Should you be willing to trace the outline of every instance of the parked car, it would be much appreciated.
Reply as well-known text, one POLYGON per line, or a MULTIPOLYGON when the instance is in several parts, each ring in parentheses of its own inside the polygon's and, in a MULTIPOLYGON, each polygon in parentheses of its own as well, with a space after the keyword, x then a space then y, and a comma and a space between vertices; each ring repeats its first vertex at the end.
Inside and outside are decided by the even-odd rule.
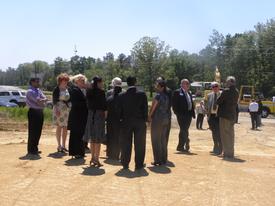
POLYGON ((0 85, 0 101, 9 102, 17 104, 19 106, 25 106, 26 104, 26 93, 27 91, 22 89, 18 87, 12 86, 0 85))
POLYGON ((46 102, 46 107, 52 109, 53 109, 53 102, 49 100, 49 101, 46 102))
POLYGON ((17 107, 19 106, 15 103, 11 102, 0 101, 0 107, 17 107))

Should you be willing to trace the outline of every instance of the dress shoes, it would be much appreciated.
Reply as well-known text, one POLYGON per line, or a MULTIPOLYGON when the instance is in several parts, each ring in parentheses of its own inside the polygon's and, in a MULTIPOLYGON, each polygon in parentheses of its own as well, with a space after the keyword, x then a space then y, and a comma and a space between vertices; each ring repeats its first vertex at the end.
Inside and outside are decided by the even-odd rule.
POLYGON ((123 165, 123 169, 126 170, 130 169, 129 168, 129 165, 123 165))
POLYGON ((135 170, 139 170, 144 168, 145 166, 146 168, 146 164, 142 164, 144 165, 137 165, 135 166, 135 170))
POLYGON ((151 165, 154 166, 159 166, 163 164, 162 162, 151 162, 151 165))
POLYGON ((186 143, 185 149, 188 153, 190 149, 190 147, 189 143, 186 143))

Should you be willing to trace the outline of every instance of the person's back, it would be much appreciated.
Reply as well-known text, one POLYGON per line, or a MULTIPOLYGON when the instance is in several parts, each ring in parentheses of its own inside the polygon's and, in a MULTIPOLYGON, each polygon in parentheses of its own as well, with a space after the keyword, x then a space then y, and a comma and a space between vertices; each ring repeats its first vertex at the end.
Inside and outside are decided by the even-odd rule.
POLYGON ((217 102, 219 106, 218 109, 218 116, 221 117, 234 121, 235 120, 236 112, 236 105, 237 107, 239 93, 235 86, 231 86, 230 88, 226 88, 222 93, 217 102))
POLYGON ((236 120, 236 108, 238 100, 239 93, 235 87, 236 83, 235 77, 231 76, 227 76, 226 84, 228 88, 223 91, 220 96, 217 100, 218 108, 218 112, 217 114, 219 118, 220 132, 223 150, 223 157, 226 158, 234 158, 234 138, 235 140, 234 124, 236 120))
POLYGON ((119 94, 121 93, 122 89, 120 87, 116 87, 113 94, 108 97, 107 100, 107 109, 108 113, 107 117, 107 121, 118 122, 119 122, 120 118, 119 109, 119 94))
POLYGON ((145 93, 137 90, 135 86, 136 82, 136 78, 131 76, 127 78, 127 83, 129 88, 126 92, 119 94, 119 102, 118 106, 120 114, 121 128, 121 162, 124 169, 128 169, 131 158, 132 144, 134 137, 135 157, 135 168, 140 169, 144 167, 144 162, 146 147, 146 122, 148 114, 148 105, 147 98, 145 93))
POLYGON ((259 108, 259 106, 257 102, 253 101, 249 104, 249 112, 258 112, 259 108))
POLYGON ((141 91, 138 91, 135 87, 131 87, 133 88, 129 88, 126 92, 124 92, 119 95, 120 99, 121 115, 121 120, 136 119, 138 119, 146 121, 147 119, 148 108, 147 105, 147 98, 145 93, 141 91))

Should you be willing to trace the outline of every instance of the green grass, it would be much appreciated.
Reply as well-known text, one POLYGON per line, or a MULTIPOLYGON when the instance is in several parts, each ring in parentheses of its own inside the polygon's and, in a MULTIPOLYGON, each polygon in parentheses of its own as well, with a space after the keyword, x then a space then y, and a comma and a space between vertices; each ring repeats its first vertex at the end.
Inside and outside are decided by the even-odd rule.
MULTIPOLYGON (((4 116, 15 120, 16 121, 27 121, 27 117, 28 109, 27 107, 22 108, 22 107, 13 108, 5 107, 0 107, 0 112, 1 116, 4 116)), ((52 110, 48 108, 45 108, 44 111, 44 121, 49 123, 52 122, 52 110)))

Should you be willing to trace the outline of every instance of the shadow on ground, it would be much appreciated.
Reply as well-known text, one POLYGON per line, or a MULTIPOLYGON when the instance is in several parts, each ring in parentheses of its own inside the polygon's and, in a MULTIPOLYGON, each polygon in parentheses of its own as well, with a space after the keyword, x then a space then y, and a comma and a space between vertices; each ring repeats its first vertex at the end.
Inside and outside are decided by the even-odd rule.
POLYGON ((35 155, 27 154, 18 158, 21 160, 37 160, 41 159, 41 156, 39 155, 35 155))
POLYGON ((105 174, 105 170, 101 168, 97 167, 89 166, 91 167, 87 167, 83 168, 83 170, 82 175, 91 176, 99 176, 105 174))
POLYGON ((121 163, 117 160, 107 159, 103 161, 105 162, 104 163, 115 166, 121 166, 121 163))
POLYGON ((148 167, 149 170, 155 173, 163 174, 167 174, 171 173, 171 169, 168 167, 164 165, 160 165, 162 166, 154 166, 148 167))
POLYGON ((175 152, 175 154, 190 155, 190 156, 194 155, 198 155, 199 154, 188 151, 177 151, 179 152, 175 152))
POLYGON ((237 157, 233 157, 235 158, 222 158, 222 160, 229 162, 239 163, 243 163, 247 161, 242 159, 241 159, 237 157))
POLYGON ((65 157, 63 156, 67 156, 67 154, 65 153, 57 152, 53 152, 55 153, 51 153, 47 156, 55 159, 59 159, 65 157))
POLYGON ((120 170, 116 173, 114 174, 119 177, 132 178, 144 177, 149 175, 149 173, 143 168, 141 169, 137 169, 139 170, 132 171, 128 169, 122 169, 120 170))
POLYGON ((77 166, 85 164, 85 159, 83 158, 78 158, 80 159, 71 158, 73 159, 66 160, 65 163, 66 166, 77 166))

